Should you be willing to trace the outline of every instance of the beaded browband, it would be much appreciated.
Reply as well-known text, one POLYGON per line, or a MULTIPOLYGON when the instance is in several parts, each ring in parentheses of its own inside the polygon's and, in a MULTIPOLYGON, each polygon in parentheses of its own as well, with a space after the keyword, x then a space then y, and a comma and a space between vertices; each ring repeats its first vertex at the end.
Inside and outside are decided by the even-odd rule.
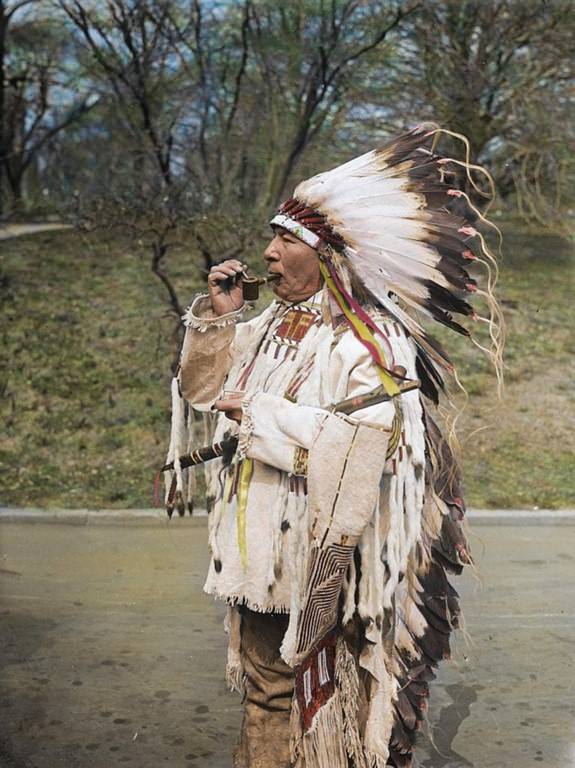
POLYGON ((334 231, 323 214, 301 202, 296 198, 288 198, 280 207, 270 222, 271 227, 277 226, 282 227, 293 234, 311 247, 317 249, 322 242, 331 245, 335 250, 342 251, 346 245, 344 239, 334 231))

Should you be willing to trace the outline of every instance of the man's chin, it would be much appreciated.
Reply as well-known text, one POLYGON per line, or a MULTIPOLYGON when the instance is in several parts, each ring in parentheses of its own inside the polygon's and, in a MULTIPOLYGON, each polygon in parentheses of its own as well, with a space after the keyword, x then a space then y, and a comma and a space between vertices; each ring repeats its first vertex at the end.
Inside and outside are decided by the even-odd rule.
POLYGON ((285 299, 286 297, 286 292, 285 288, 287 288, 283 285, 283 281, 284 280, 280 279, 273 282, 271 287, 274 294, 280 298, 285 299))

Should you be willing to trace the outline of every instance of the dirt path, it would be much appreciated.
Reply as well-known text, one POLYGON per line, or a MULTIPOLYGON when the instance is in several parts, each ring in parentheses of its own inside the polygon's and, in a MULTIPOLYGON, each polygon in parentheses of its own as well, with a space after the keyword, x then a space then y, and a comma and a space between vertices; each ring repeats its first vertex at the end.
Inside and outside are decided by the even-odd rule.
POLYGON ((46 222, 42 223, 28 223, 0 225, 0 240, 5 240, 24 235, 48 231, 67 229, 72 228, 72 225, 55 222, 50 223, 46 222))

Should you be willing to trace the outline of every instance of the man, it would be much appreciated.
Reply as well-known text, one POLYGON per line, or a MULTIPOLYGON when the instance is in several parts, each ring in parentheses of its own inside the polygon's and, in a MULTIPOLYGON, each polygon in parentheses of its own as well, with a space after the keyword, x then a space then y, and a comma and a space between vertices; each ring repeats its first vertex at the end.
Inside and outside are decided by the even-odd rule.
MULTIPOLYGON (((449 635, 459 615, 457 595, 446 579, 446 571, 458 572, 471 560, 461 526, 464 511, 454 459, 431 414, 453 364, 419 324, 422 313, 467 336, 469 331, 453 320, 453 312, 478 318, 466 299, 478 288, 466 269, 471 260, 482 256, 483 242, 470 225, 477 213, 464 194, 454 187, 459 161, 442 158, 431 149, 442 131, 424 124, 377 150, 300 184, 272 219, 273 237, 264 255, 276 300, 256 318, 243 323, 242 263, 233 259, 213 267, 208 278, 208 295, 196 298, 184 318, 187 328, 179 371, 172 388, 174 417, 168 461, 174 461, 176 504, 184 505, 186 478, 178 457, 189 449, 189 409, 219 412, 212 442, 237 438, 237 451, 209 465, 209 492, 216 498, 209 520, 211 559, 205 590, 228 603, 229 647, 227 677, 231 687, 244 691, 244 721, 234 764, 242 768, 334 768, 411 765, 415 734, 424 717, 432 668, 449 653, 449 635)), ((486 291, 495 358, 499 350, 497 306, 486 291)))

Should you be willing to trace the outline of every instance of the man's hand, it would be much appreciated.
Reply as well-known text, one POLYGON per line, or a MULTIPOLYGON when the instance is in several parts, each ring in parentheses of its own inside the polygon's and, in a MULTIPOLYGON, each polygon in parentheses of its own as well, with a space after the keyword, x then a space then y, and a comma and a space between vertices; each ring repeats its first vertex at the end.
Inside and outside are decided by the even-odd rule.
POLYGON ((225 281, 233 280, 244 271, 245 267, 239 260, 231 259, 223 262, 211 268, 208 278, 208 290, 213 310, 219 316, 240 309, 244 303, 242 287, 242 280, 240 276, 230 287, 225 281))
POLYGON ((225 413, 226 417, 239 423, 241 423, 243 413, 242 412, 242 397, 232 397, 230 398, 217 400, 214 404, 214 408, 217 410, 225 413))

